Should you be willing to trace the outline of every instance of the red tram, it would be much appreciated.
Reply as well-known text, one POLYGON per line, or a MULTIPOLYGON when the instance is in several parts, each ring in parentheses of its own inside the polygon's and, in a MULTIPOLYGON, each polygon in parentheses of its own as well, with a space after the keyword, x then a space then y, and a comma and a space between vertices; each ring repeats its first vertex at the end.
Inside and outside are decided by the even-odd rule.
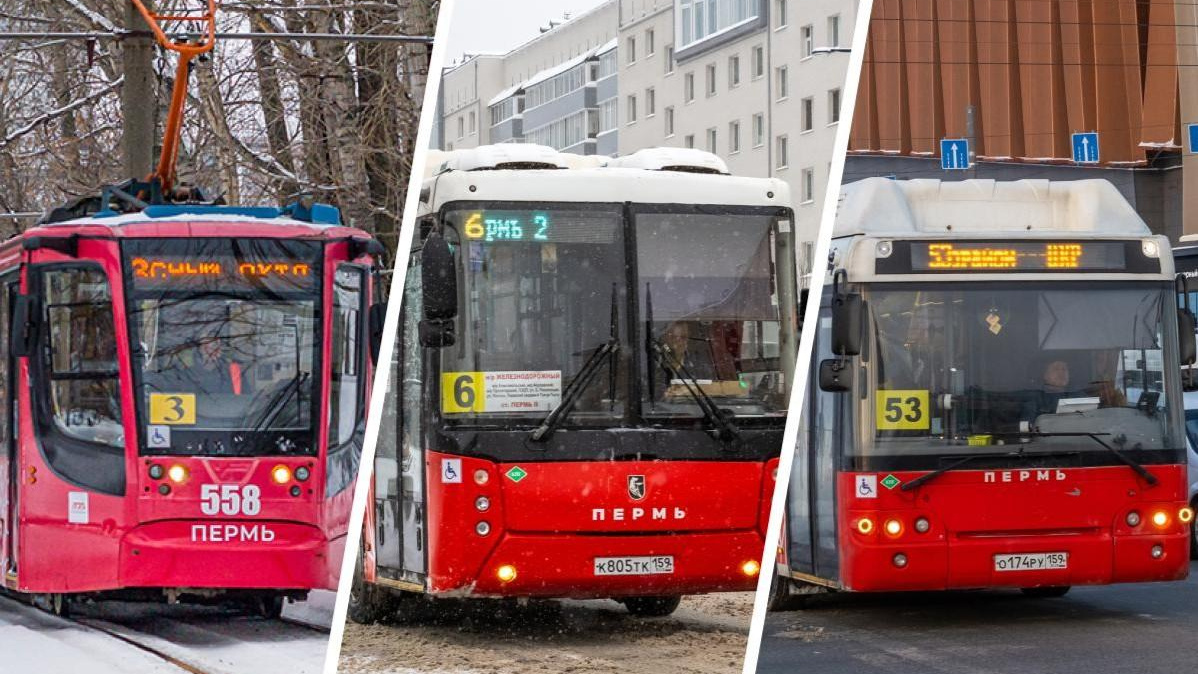
POLYGON ((75 596, 178 600, 246 600, 266 615, 278 614, 284 598, 302 598, 310 588, 335 588, 364 432, 370 365, 368 341, 371 289, 381 245, 363 231, 344 226, 333 207, 244 208, 192 205, 152 205, 132 214, 105 209, 79 219, 64 211, 0 246, 0 330, 11 338, 0 340, 0 557, 6 589, 35 594, 57 613, 75 596))

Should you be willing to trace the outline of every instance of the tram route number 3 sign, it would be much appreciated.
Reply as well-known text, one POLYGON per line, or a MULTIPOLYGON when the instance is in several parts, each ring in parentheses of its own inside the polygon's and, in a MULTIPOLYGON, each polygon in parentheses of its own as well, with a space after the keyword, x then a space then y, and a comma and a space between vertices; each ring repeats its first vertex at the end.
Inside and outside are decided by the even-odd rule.
POLYGON ((196 394, 151 393, 149 397, 149 415, 151 424, 180 425, 192 425, 196 423, 196 394))
POLYGON ((925 390, 878 390, 876 402, 876 430, 930 430, 929 391, 925 390))
POLYGON ((482 413, 549 412, 561 401, 561 370, 547 371, 444 372, 441 377, 441 409, 444 414, 482 413))

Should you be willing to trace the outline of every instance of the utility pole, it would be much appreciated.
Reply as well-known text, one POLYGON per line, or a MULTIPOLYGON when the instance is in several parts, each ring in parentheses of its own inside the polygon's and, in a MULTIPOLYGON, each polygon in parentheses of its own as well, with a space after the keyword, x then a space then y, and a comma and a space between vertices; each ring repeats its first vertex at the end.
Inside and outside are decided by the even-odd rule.
POLYGON ((155 125, 157 107, 157 85, 153 70, 155 41, 144 32, 150 29, 131 1, 125 0, 125 28, 131 31, 143 31, 144 37, 129 37, 122 42, 122 57, 125 77, 121 95, 121 103, 124 131, 122 142, 123 170, 127 178, 145 179, 153 170, 153 155, 156 142, 155 125))

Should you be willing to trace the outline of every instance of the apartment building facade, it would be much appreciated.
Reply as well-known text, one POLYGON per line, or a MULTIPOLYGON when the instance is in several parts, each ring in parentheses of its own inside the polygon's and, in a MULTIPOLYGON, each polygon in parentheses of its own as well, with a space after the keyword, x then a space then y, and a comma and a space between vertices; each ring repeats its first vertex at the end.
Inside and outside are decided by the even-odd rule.
POLYGON ((624 155, 645 147, 667 146, 705 149, 723 157, 735 175, 778 178, 790 183, 801 239, 813 240, 817 232, 843 100, 843 90, 858 0, 609 0, 585 15, 569 21, 504 56, 476 56, 444 73, 440 123, 448 130, 437 146, 445 150, 499 142, 534 142, 581 154, 624 155))

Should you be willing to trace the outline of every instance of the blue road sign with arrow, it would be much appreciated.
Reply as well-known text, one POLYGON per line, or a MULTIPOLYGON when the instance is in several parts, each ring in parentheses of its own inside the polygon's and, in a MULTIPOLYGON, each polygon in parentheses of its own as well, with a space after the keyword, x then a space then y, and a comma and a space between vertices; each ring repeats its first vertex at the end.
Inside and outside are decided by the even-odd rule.
POLYGON ((1076 133, 1072 134, 1072 158, 1074 162, 1083 164, 1094 163, 1099 163, 1099 136, 1097 132, 1089 132, 1085 133, 1076 133))
POLYGON ((960 138, 956 139, 941 139, 940 143, 941 157, 941 169, 946 170, 964 170, 970 168, 970 147, 968 139, 960 138))

